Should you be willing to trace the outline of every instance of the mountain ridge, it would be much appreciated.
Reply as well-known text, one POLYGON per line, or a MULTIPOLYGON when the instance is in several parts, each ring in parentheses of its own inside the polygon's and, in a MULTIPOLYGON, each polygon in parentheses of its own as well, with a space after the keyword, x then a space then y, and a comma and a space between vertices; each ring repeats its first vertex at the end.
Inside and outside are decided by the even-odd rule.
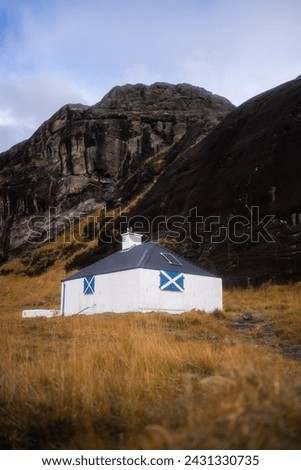
POLYGON ((41 240, 35 240, 33 236, 28 244, 28 227, 31 217, 48 218, 48 207, 56 208, 56 212, 49 221, 49 238, 55 236, 58 226, 62 226, 67 218, 72 220, 73 215, 85 216, 100 204, 113 204, 117 196, 118 185, 132 175, 136 173, 136 191, 152 181, 164 165, 164 158, 160 164, 149 162, 144 169, 144 164, 149 158, 162 153, 179 141, 193 123, 201 123, 203 138, 214 128, 233 107, 231 103, 203 89, 189 85, 177 85, 158 83, 150 86, 142 85, 127 85, 112 89, 100 102, 92 106, 80 105, 65 105, 39 127, 32 137, 0 155, 0 228, 1 256, 5 258, 28 253, 38 246, 41 240), (157 103, 161 101, 159 109, 157 103))
MULTIPOLYGON (((128 92, 128 85, 111 90, 103 99, 100 108, 76 108, 73 112, 67 105, 55 118, 54 123, 67 155, 68 136, 80 135, 87 139, 87 146, 69 146, 69 161, 64 166, 57 161, 58 168, 63 168, 64 195, 57 205, 63 216, 70 213, 85 217, 88 203, 94 211, 102 202, 113 209, 108 228, 105 220, 86 222, 85 233, 99 236, 98 246, 87 246, 67 261, 66 269, 82 268, 117 249, 117 244, 102 243, 104 233, 108 231, 116 237, 122 230, 119 207, 127 218, 139 222, 139 217, 149 222, 163 217, 165 221, 179 216, 183 224, 183 230, 187 230, 189 215, 191 233, 187 237, 175 239, 177 232, 172 225, 152 225, 150 231, 144 230, 148 236, 156 236, 161 242, 182 241, 172 245, 172 249, 213 273, 223 276, 225 285, 251 286, 269 282, 295 281, 301 279, 301 191, 299 182, 301 170, 300 148, 301 144, 301 80, 298 78, 260 94, 235 108, 229 102, 197 88, 188 86, 188 96, 182 91, 188 85, 172 85, 158 84, 147 87, 140 85, 128 92), (109 155, 107 169, 103 166, 90 175, 79 161, 78 148, 90 149, 91 135, 86 132, 96 115, 101 112, 101 133, 103 140, 99 155, 109 155), (120 98, 125 108, 118 111, 116 105, 116 95, 126 95, 132 109, 126 112, 127 101, 120 98), (171 95, 180 91, 178 98, 182 108, 177 112, 171 95), (148 100, 149 110, 140 105, 144 98, 148 100), (195 113, 195 92, 200 110, 195 113), (86 112, 89 118, 84 126, 82 117, 86 112), (165 105, 157 111, 160 98, 165 105), (158 102, 151 94, 158 91, 158 102), (200 231, 199 217, 203 217, 200 231), (71 111, 72 119, 67 118, 71 111)), ((49 264, 48 256, 53 256, 50 249, 42 255, 37 253, 32 257, 39 266, 49 264)), ((12 255, 27 253, 22 245, 8 249, 12 255)), ((18 226, 20 238, 26 235, 26 223, 22 231, 18 226)), ((140 230, 144 228, 133 222, 133 229, 140 230)), ((24 265, 31 265, 30 254, 24 265)), ((59 217, 52 221, 54 225, 60 221, 59 217)), ((36 214, 42 213, 38 204, 36 214)), ((50 145, 50 157, 54 150, 50 145)), ((41 172, 37 164, 36 171, 41 172)))

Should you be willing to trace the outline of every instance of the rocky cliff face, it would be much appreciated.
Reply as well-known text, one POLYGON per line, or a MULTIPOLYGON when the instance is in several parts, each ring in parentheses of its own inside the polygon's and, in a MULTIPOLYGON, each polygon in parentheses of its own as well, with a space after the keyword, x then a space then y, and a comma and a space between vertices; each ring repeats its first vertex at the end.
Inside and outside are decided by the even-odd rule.
POLYGON ((94 210, 97 204, 113 202, 117 197, 128 199, 133 190, 139 191, 142 186, 153 179, 158 169, 149 164, 149 159, 158 154, 163 155, 171 148, 177 144, 191 126, 197 126, 198 131, 194 142, 201 140, 234 108, 231 103, 200 88, 185 84, 175 85, 157 83, 151 86, 139 85, 128 85, 114 88, 98 103, 91 107, 80 105, 66 105, 40 127, 31 138, 0 155, 0 257, 4 258, 25 253, 62 230, 76 216, 83 216, 94 210), (40 230, 33 230, 49 219, 48 229, 42 235, 40 230))
MULTIPOLYGON (((43 241, 31 231, 31 238, 28 243, 28 225, 34 215, 37 226, 47 221, 49 207, 53 207, 46 236, 53 236, 55 230, 62 231, 70 219, 90 213, 98 204, 105 203, 117 207, 131 201, 129 217, 144 216, 148 223, 147 229, 160 238, 178 237, 173 249, 223 277, 225 285, 254 285, 270 281, 292 281, 301 279, 301 158, 301 77, 251 99, 236 109, 226 100, 189 85, 171 85, 159 83, 151 86, 138 85, 115 88, 96 106, 67 105, 39 128, 31 139, 14 147, 0 156, 0 236, 2 257, 23 254, 43 241), (140 195, 139 203, 133 204, 134 195, 140 195)), ((103 226, 99 223, 100 245, 77 256, 69 264, 69 268, 80 268, 108 254, 115 247, 101 242, 103 226)), ((49 260, 43 259, 41 269, 48 266, 49 260)))
MULTIPOLYGON (((167 166, 146 198, 139 203, 134 211, 151 219, 160 214, 171 216, 188 216, 191 209, 197 208, 198 217, 203 217, 203 221, 192 215, 194 239, 202 242, 192 242, 190 235, 177 247, 183 254, 206 266, 213 271, 223 275, 226 281, 238 284, 252 285, 270 280, 277 281, 301 279, 301 138, 301 77, 251 99, 231 112, 207 138, 191 148, 186 144, 186 150, 182 153, 172 151, 166 157, 167 161, 171 158, 173 164, 167 166)), ((171 232, 166 228, 165 233, 171 232)))

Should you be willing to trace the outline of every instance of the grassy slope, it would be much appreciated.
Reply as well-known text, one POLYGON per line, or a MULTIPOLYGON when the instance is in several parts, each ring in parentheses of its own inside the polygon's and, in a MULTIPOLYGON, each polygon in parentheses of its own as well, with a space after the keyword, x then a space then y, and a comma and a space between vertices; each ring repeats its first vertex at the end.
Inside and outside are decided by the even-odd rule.
MULTIPOLYGON (((57 242, 43 246, 26 258, 9 262, 3 268, 8 275, 0 275, 0 449, 103 449, 174 449, 229 448, 234 449, 301 448, 301 364, 300 359, 301 318, 301 283, 287 286, 272 286, 250 291, 237 290, 225 292, 225 310, 218 317, 192 312, 177 316, 158 314, 136 314, 44 319, 20 319, 23 308, 60 308, 60 280, 66 275, 64 267, 76 255, 90 249, 96 242, 63 244, 63 234, 57 242), (245 311, 252 314, 247 321, 241 318, 245 311), (41 270, 46 272, 39 276, 27 277, 41 270)), ((154 184, 155 179, 122 208, 126 214, 154 184)), ((160 174, 164 155, 159 153, 148 161, 160 174)), ((77 228, 81 234, 88 220, 82 220, 77 228)), ((114 211, 108 214, 115 219, 114 211)))
POLYGON ((111 448, 177 449, 222 448, 238 449, 301 448, 300 436, 301 420, 301 363, 296 359, 300 351, 301 322, 300 315, 301 297, 300 284, 285 286, 270 286, 250 291, 237 290, 225 292, 225 310, 218 317, 192 312, 177 316, 158 314, 136 314, 44 319, 21 319, 21 310, 26 306, 59 307, 59 279, 64 276, 63 263, 58 261, 43 276, 31 278, 15 274, 1 276, 0 349, 0 448, 64 448, 68 449, 111 448), (247 311, 253 316, 243 321, 242 314, 247 311))

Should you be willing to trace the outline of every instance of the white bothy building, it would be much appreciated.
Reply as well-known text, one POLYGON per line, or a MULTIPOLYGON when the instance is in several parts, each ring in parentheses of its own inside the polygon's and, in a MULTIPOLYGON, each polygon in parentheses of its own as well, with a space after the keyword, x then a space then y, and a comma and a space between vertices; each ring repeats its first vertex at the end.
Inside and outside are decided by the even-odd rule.
POLYGON ((61 307, 61 314, 65 316, 77 314, 93 314, 109 312, 119 313, 132 311, 139 312, 148 312, 155 311, 173 313, 180 313, 194 309, 198 309, 208 312, 222 308, 222 279, 211 274, 166 248, 152 242, 142 243, 140 234, 128 232, 122 236, 122 250, 111 255, 66 278, 62 282, 61 307))

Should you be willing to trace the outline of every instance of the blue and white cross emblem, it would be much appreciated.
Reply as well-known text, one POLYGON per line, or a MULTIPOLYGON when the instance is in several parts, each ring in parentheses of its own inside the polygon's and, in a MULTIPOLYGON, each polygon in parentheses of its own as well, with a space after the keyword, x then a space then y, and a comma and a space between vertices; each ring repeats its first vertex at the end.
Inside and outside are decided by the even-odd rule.
POLYGON ((173 271, 165 270, 160 271, 160 289, 162 290, 183 292, 184 290, 184 277, 183 273, 181 273, 173 271))
POLYGON ((88 276, 84 278, 84 282, 83 293, 86 295, 90 294, 94 294, 95 290, 95 276, 88 276))

